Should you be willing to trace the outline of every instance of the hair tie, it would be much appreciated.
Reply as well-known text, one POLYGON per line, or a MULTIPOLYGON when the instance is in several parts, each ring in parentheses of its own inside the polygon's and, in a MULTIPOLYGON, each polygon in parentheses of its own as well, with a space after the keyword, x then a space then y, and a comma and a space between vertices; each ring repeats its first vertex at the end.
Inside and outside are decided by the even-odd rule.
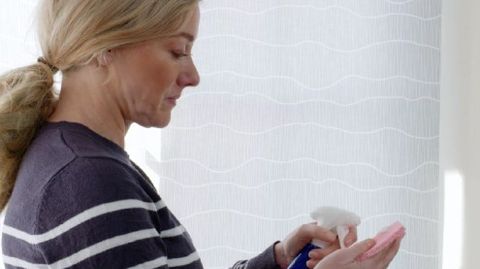
POLYGON ((48 66, 48 67, 54 75, 58 70, 59 72, 59 69, 53 65, 49 63, 44 59, 46 58, 40 57, 37 60, 37 62, 41 63, 47 66, 48 66))

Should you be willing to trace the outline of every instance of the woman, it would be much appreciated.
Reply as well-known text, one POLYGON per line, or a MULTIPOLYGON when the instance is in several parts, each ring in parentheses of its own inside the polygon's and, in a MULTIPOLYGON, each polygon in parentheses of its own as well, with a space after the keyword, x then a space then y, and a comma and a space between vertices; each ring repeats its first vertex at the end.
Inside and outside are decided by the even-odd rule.
MULTIPOLYGON (((199 77, 190 54, 198 30, 199 14, 198 0, 96 0, 68 1, 42 0, 39 11, 39 39, 43 54, 36 64, 10 72, 1 77, 0 121, 1 209, 9 202, 3 233, 3 253, 7 268, 203 268, 189 235, 163 202, 142 170, 131 161, 124 149, 124 138, 130 125, 134 122, 146 127, 164 127, 168 125, 171 111, 185 88, 199 84, 199 77), (52 89, 54 73, 59 70, 63 73, 60 97, 56 96, 52 89)), ((309 268, 327 269, 358 268, 385 269, 398 250, 399 242, 371 259, 361 263, 355 261, 356 257, 372 246, 372 240, 363 241, 347 249, 338 250, 338 239, 329 231, 313 224, 304 224, 280 242, 276 242, 259 255, 249 260, 236 262, 233 268, 285 268, 305 244, 315 238, 334 243, 328 248, 310 252, 309 268)), ((357 238, 353 227, 345 242, 349 247, 357 238)))

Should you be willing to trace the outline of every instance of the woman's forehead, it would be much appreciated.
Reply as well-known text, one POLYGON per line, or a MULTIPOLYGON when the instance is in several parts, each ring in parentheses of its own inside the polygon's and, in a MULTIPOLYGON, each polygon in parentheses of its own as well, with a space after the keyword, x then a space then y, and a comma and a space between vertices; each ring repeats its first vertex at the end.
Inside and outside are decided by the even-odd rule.
POLYGON ((195 8, 191 11, 190 11, 186 17, 184 22, 181 26, 172 36, 176 36, 175 35, 186 38, 188 41, 193 42, 196 38, 198 31, 200 15, 200 11, 198 5, 198 3, 195 8))

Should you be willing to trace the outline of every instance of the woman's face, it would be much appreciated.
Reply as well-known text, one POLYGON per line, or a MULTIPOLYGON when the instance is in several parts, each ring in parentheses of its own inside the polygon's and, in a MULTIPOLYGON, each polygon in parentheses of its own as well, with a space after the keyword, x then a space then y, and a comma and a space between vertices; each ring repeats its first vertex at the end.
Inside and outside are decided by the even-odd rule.
POLYGON ((183 25, 171 37, 148 41, 122 48, 112 49, 111 68, 113 68, 114 97, 127 124, 134 122, 146 127, 165 127, 170 121, 171 112, 175 105, 175 101, 179 98, 184 88, 188 86, 196 86, 199 82, 199 76, 190 54, 194 40, 197 36, 200 12, 197 5, 188 15, 183 25))

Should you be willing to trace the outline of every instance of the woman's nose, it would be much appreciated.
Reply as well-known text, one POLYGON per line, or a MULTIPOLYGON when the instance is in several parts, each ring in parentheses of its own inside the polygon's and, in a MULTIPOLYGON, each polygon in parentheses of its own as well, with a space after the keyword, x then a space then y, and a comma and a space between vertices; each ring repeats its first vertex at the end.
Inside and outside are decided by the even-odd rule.
POLYGON ((190 58, 191 61, 187 69, 183 71, 180 75, 178 79, 178 85, 182 87, 186 87, 191 86, 193 87, 198 85, 200 81, 200 77, 195 65, 191 59, 190 58))

